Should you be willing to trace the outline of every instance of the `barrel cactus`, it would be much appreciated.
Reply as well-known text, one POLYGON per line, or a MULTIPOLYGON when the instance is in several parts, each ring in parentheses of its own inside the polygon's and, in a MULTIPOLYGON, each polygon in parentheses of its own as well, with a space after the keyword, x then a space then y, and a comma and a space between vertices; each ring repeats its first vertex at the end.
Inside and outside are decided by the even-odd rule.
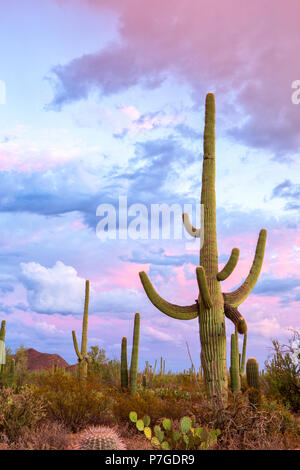
POLYGON ((126 450, 125 444, 116 431, 111 428, 102 426, 98 427, 93 426, 80 433, 74 446, 74 450, 126 450))

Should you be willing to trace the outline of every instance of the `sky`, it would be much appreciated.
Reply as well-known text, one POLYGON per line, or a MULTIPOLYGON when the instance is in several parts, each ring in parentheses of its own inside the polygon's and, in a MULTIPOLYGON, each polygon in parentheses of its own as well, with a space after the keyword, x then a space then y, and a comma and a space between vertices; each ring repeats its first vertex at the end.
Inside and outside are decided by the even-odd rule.
MULTIPOLYGON (((86 278, 90 280, 91 289, 88 331, 88 347, 96 345, 105 350, 109 358, 120 358, 122 336, 128 337, 128 358, 131 353, 134 313, 141 313, 139 369, 163 356, 167 370, 181 371, 190 367, 187 342, 196 368, 201 364, 198 320, 182 321, 167 317, 151 304, 141 286, 138 271, 146 271, 161 296, 173 303, 189 306, 199 294, 194 270, 199 263, 199 245, 187 250, 187 239, 147 239, 122 236, 119 205, 120 197, 132 208, 128 221, 134 221, 134 209, 143 207, 145 220, 149 221, 151 204, 195 205, 200 202, 205 95, 214 92, 216 101, 216 184, 219 269, 224 266, 234 246, 240 248, 240 259, 234 272, 222 285, 222 292, 234 290, 243 282, 251 267, 260 228, 268 231, 264 263, 256 287, 239 309, 248 324, 247 357, 256 357, 261 369, 272 352, 272 338, 286 344, 292 329, 300 331, 300 203, 300 91, 295 99, 300 73, 298 60, 300 43, 299 1, 245 0, 171 0, 144 2, 136 0, 12 0, 1 5, 0 57, 0 320, 6 320, 6 345, 14 351, 21 345, 46 353, 57 353, 72 365, 77 361, 70 332, 75 329, 80 342, 86 278), (97 227, 101 219, 97 208, 105 203, 116 209, 116 239, 98 236, 97 227)), ((226 319, 228 359, 233 325, 226 319)))

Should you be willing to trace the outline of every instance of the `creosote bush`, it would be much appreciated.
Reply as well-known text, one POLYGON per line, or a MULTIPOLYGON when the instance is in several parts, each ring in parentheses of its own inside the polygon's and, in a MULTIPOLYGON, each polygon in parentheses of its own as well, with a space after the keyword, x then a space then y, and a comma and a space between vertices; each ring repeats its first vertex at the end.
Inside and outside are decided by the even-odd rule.
POLYGON ((17 439, 9 446, 10 450, 64 450, 68 448, 70 444, 70 440, 67 428, 61 423, 49 421, 39 423, 33 430, 26 429, 22 429, 17 439))
POLYGON ((262 381, 263 390, 267 396, 275 398, 279 401, 289 405, 291 410, 295 413, 300 413, 300 363, 297 365, 293 363, 290 351, 284 351, 284 346, 280 345, 277 340, 272 340, 274 352, 271 358, 265 362, 265 367, 266 371, 262 381))
POLYGON ((54 374, 49 373, 41 376, 39 384, 35 388, 35 395, 41 398, 47 402, 47 411, 49 417, 62 423, 75 432, 89 425, 96 424, 101 424, 107 412, 111 405, 111 400, 109 392, 106 392, 96 376, 92 375, 83 380, 79 380, 75 375, 67 374, 63 371, 58 371, 54 374))
POLYGON ((36 396, 34 392, 29 387, 25 386, 19 389, 18 393, 14 390, 10 388, 2 388, 0 395, 0 433, 5 436, 8 442, 15 441, 24 430, 33 429, 46 415, 46 405, 45 400, 41 397, 36 396))
POLYGON ((125 395, 121 393, 114 394, 113 409, 112 408, 113 414, 118 422, 127 422, 129 414, 132 410, 135 410, 139 416, 150 415, 152 422, 156 424, 162 416, 167 416, 173 419, 179 419, 190 413, 191 404, 191 400, 178 399, 173 397, 168 397, 168 399, 162 398, 156 395, 154 391, 145 389, 147 390, 138 392, 133 395, 125 395))
POLYGON ((269 402, 263 399, 259 410, 252 408, 248 401, 247 395, 229 393, 229 404, 225 407, 218 407, 208 402, 192 406, 191 408, 201 426, 207 426, 211 428, 219 428, 221 432, 218 438, 218 443, 216 448, 220 450, 252 450, 259 449, 266 450, 285 449, 289 448, 293 445, 289 437, 290 433, 298 440, 298 447, 300 444, 300 428, 295 419, 287 409, 283 409, 281 404, 274 401, 271 408, 269 402))

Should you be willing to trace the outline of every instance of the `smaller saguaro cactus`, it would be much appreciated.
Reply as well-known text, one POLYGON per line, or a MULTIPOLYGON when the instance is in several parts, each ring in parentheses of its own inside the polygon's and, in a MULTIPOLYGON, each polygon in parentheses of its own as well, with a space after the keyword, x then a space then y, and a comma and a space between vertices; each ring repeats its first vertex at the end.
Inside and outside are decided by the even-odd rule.
POLYGON ((75 331, 73 329, 72 334, 74 347, 78 358, 79 368, 79 378, 86 378, 87 376, 88 367, 89 359, 87 355, 87 337, 88 319, 89 297, 89 282, 90 281, 86 280, 85 287, 85 299, 82 331, 81 352, 79 351, 78 344, 75 331))
POLYGON ((236 330, 235 334, 231 334, 231 364, 230 368, 231 384, 231 388, 232 392, 239 392, 241 387, 240 375, 239 364, 239 359, 238 338, 238 334, 236 330))
POLYGON ((5 341, 5 337, 6 331, 5 326, 6 328, 6 321, 4 320, 3 319, 1 323, 0 336, 0 372, 4 372, 6 360, 5 341))
POLYGON ((132 351, 130 369, 130 384, 131 392, 135 394, 137 382, 138 364, 139 343, 140 327, 140 314, 137 312, 135 315, 134 323, 133 340, 132 351))
POLYGON ((127 338, 123 336, 122 340, 121 353, 121 387, 124 392, 128 387, 128 374, 127 355, 127 338))
POLYGON ((138 366, 139 338, 140 330, 140 314, 137 312, 135 315, 134 322, 133 339, 131 359, 129 378, 128 376, 127 353, 127 338, 125 337, 122 338, 121 356, 121 387, 124 392, 128 387, 128 382, 129 382, 131 393, 135 393, 136 389, 137 382, 138 366))
POLYGON ((260 389, 259 374, 259 367, 258 363, 254 357, 252 357, 247 360, 246 372, 247 378, 247 383, 249 387, 254 387, 252 388, 260 389))
POLYGON ((246 355, 247 339, 247 330, 244 334, 243 343, 243 347, 241 360, 240 367, 240 372, 241 376, 244 376, 245 374, 246 355))
POLYGON ((247 382, 249 388, 248 392, 249 402, 252 407, 256 408, 260 405, 261 399, 260 383, 259 376, 259 367, 258 363, 254 357, 252 357, 247 360, 246 370, 247 382))
POLYGON ((237 327, 235 327, 235 333, 231 335, 231 364, 230 368, 231 386, 231 390, 234 392, 238 392, 241 390, 242 376, 244 375, 245 371, 246 348, 247 342, 247 328, 244 334, 242 354, 239 353, 238 332, 237 327))

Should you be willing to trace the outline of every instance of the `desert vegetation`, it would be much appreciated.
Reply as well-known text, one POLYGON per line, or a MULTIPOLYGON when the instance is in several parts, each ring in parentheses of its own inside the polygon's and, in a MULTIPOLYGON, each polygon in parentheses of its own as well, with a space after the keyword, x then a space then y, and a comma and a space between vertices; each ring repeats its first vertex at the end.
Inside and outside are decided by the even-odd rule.
MULTIPOLYGON (((152 365, 147 360, 142 370, 139 361, 139 349, 141 314, 135 313, 131 357, 128 358, 127 337, 120 338, 120 359, 108 359, 104 350, 96 346, 87 349, 89 296, 89 281, 86 281, 81 343, 79 347, 75 331, 72 332, 73 343, 78 362, 76 367, 68 368, 54 364, 45 370, 29 371, 26 363, 27 351, 21 346, 14 356, 7 349, 5 361, 3 348, 6 332, 6 322, 2 321, 0 336, 1 355, 0 394, 1 405, 0 420, 1 447, 5 449, 173 449, 225 450, 278 449, 291 449, 299 447, 300 431, 299 419, 300 407, 300 334, 295 330, 288 346, 280 345, 278 340, 273 340, 273 353, 261 371, 255 357, 246 357, 248 332, 247 321, 237 309, 250 294, 259 277, 263 261, 267 234, 265 229, 260 230, 251 270, 241 286, 232 292, 222 293, 221 283, 231 275, 238 262, 239 248, 233 248, 228 263, 219 271, 217 246, 215 180, 215 102, 213 93, 206 96, 201 204, 204 206, 204 240, 200 250, 200 264, 195 271, 199 290, 197 299, 193 305, 179 306, 164 300, 155 290, 145 272, 140 273, 141 282, 149 299, 155 307, 167 316, 184 321, 198 319, 201 351, 201 366, 197 371, 192 361, 190 369, 177 374, 166 370, 166 361, 161 356, 152 365), (226 343, 225 316, 234 324, 235 331, 231 336, 230 367, 226 362, 226 343), (243 351, 239 352, 239 334, 243 337, 243 351)), ((192 226, 187 214, 183 214, 184 225, 189 234, 199 239, 202 231, 192 226)))
POLYGON ((202 371, 193 367, 181 373, 154 369, 148 362, 142 370, 137 371, 134 393, 129 387, 125 388, 121 383, 122 372, 121 361, 107 358, 105 351, 94 345, 86 354, 89 358, 87 374, 84 379, 76 368, 71 372, 55 367, 40 371, 29 371, 26 364, 26 348, 20 347, 13 360, 11 352, 7 347, 7 363, 1 372, 1 391, 0 438, 1 449, 13 450, 24 449, 59 450, 67 449, 90 448, 140 449, 149 450, 153 448, 196 449, 294 449, 300 446, 300 403, 299 398, 300 376, 299 367, 292 362, 293 351, 291 346, 298 332, 294 332, 288 349, 274 339, 272 353, 255 380, 248 374, 242 374, 240 391, 232 391, 231 375, 228 370, 229 391, 227 404, 214 402, 208 399, 202 371))

